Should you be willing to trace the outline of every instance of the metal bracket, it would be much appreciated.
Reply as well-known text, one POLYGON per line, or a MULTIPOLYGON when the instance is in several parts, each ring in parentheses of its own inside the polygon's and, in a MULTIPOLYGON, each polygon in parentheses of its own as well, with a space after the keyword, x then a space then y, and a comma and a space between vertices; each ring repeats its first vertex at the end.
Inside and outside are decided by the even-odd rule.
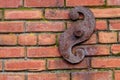
POLYGON ((72 20, 74 21, 71 27, 66 30, 65 32, 60 35, 59 42, 59 50, 64 59, 71 63, 80 63, 78 62, 82 61, 86 54, 86 52, 87 48, 85 51, 85 48, 79 48, 73 49, 76 45, 81 43, 89 39, 93 33, 95 28, 95 18, 93 14, 88 8, 82 7, 76 7, 70 11, 70 15, 69 15, 71 19, 72 20), (84 16, 84 20, 82 21, 79 20, 80 13, 81 14, 85 15, 84 16))

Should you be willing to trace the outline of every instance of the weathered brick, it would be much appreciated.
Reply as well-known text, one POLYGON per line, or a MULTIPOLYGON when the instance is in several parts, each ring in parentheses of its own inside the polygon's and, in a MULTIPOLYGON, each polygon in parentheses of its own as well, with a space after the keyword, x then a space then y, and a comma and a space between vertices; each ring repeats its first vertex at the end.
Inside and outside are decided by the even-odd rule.
POLYGON ((109 23, 110 30, 120 30, 120 20, 110 20, 110 25, 109 23))
POLYGON ((117 41, 117 33, 115 32, 99 32, 98 34, 99 38, 99 42, 102 43, 116 43, 117 41))
POLYGON ((32 9, 34 10, 5 10, 5 19, 41 19, 42 17, 42 10, 32 9))
POLYGON ((77 50, 75 49, 85 48, 87 52, 86 55, 90 56, 103 55, 110 55, 110 46, 106 45, 82 45, 84 46, 80 45, 82 46, 77 46, 73 48, 73 51, 77 50))
POLYGON ((17 57, 17 58, 21 57, 25 57, 25 51, 23 47, 0 47, 0 58, 10 58, 17 57))
POLYGON ((5 60, 5 65, 4 69, 8 71, 14 71, 25 70, 34 71, 38 71, 45 70, 45 63, 46 65, 45 60, 7 60, 6 62, 5 60))
POLYGON ((120 67, 120 63, 118 62, 120 62, 120 58, 114 57, 105 57, 101 58, 93 58, 92 61, 92 67, 95 68, 119 68, 120 67))
POLYGON ((72 73, 72 80, 80 80, 78 79, 83 80, 112 80, 112 72, 110 71, 93 71, 89 72, 76 72, 72 73))
POLYGON ((27 7, 63 7, 64 5, 64 0, 24 0, 24 6, 27 7))
POLYGON ((64 10, 52 9, 46 9, 45 12, 45 17, 48 19, 69 19, 69 14, 68 16, 69 12, 68 10, 64 10))
POLYGON ((56 43, 56 35, 54 34, 39 34, 38 39, 38 44, 41 45, 52 45, 56 43))
POLYGON ((49 70, 50 69, 74 69, 87 68, 88 65, 87 64, 88 59, 84 59, 81 63, 74 65, 67 62, 63 60, 59 59, 58 60, 56 59, 51 59, 49 60, 48 61, 48 66, 47 64, 49 70))
POLYGON ((120 0, 107 0, 107 5, 114 6, 112 5, 116 6, 120 6, 120 0))
POLYGON ((20 22, 19 20, 19 22, 15 21, 10 22, 6 21, 8 22, 0 22, 0 33, 4 33, 13 32, 24 32, 24 22, 20 22))
POLYGON ((57 47, 29 47, 31 48, 27 48, 27 56, 30 57, 60 57, 60 55, 57 47))
POLYGON ((105 0, 93 0, 95 1, 89 0, 66 0, 66 5, 69 6, 81 6, 79 5, 84 6, 97 6, 104 5, 105 4, 105 0))
POLYGON ((116 54, 120 54, 120 44, 115 44, 111 46, 111 49, 112 53, 116 54))
POLYGON ((22 6, 22 0, 0 0, 0 8, 17 8, 22 6))
POLYGON ((109 8, 99 9, 95 8, 97 9, 91 9, 94 14, 95 17, 98 18, 111 18, 120 17, 120 9, 118 8, 109 8))
POLYGON ((0 80, 25 80, 25 74, 12 73, 11 74, 9 73, 0 73, 0 80))
POLYGON ((14 34, 0 34, 0 45, 16 45, 17 43, 17 36, 14 34))
POLYGON ((65 24, 62 22, 28 22, 26 23, 27 27, 26 25, 26 31, 29 32, 42 32, 47 31, 58 32, 66 30, 65 29, 65 24))
POLYGON ((96 30, 107 30, 107 22, 104 20, 98 20, 100 21, 96 21, 96 30))
POLYGON ((18 44, 23 45, 36 45, 37 41, 37 36, 35 34, 29 33, 31 34, 20 34, 18 37, 18 44))
POLYGON ((68 73, 41 73, 37 74, 28 74, 28 80, 70 80, 70 77, 68 73), (50 78, 47 77, 48 75, 49 77, 50 78))
POLYGON ((98 35, 94 34, 90 37, 90 39, 83 43, 81 44, 93 44, 97 43, 97 36, 98 35))
POLYGON ((115 76, 115 80, 120 80, 120 70, 116 70, 114 76, 115 76))

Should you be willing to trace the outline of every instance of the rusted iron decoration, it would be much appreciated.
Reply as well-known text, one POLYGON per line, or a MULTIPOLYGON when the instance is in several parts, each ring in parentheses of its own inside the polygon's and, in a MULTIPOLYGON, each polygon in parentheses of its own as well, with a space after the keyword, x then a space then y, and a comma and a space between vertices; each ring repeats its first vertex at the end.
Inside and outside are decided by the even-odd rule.
POLYGON ((95 18, 93 14, 88 8, 82 7, 76 7, 70 11, 70 15, 69 15, 71 19, 72 20, 74 21, 71 27, 66 30, 65 32, 60 35, 59 42, 59 50, 64 59, 71 63, 78 63, 83 60, 83 59, 87 53, 90 53, 86 51, 88 50, 82 47, 74 49, 73 49, 76 45, 81 43, 89 39, 93 33, 95 28, 95 18), (84 16, 84 18, 81 22, 79 19, 80 14, 83 14, 84 16))

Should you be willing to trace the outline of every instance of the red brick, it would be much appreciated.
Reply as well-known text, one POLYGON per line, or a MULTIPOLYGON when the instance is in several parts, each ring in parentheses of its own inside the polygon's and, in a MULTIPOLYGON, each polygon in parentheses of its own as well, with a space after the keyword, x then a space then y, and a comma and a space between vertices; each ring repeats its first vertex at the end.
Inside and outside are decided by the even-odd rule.
POLYGON ((48 31, 57 32, 64 31, 65 27, 65 24, 62 22, 27 22, 27 24, 26 28, 27 32, 41 32, 48 31))
POLYGON ((99 32, 98 34, 99 38, 99 42, 102 43, 116 43, 117 41, 117 33, 115 32, 99 32))
POLYGON ((112 53, 116 54, 120 54, 120 45, 119 44, 115 44, 111 46, 111 49, 112 53))
POLYGON ((107 30, 107 22, 104 20, 98 20, 100 21, 96 21, 96 30, 107 30))
POLYGON ((0 34, 0 45, 16 45, 17 43, 17 36, 14 34, 0 34))
POLYGON ((30 57, 60 57, 60 55, 57 47, 29 47, 31 48, 27 48, 27 56, 30 57))
POLYGON ((37 36, 35 34, 29 33, 31 34, 22 34, 18 36, 18 44, 23 45, 36 45, 37 41, 37 36))
POLYGON ((77 46, 73 48, 73 51, 77 49, 83 48, 84 49, 85 48, 87 52, 86 55, 90 56, 103 55, 110 55, 110 47, 107 45, 85 45, 83 46, 77 46))
POLYGON ((76 72, 72 73, 72 80, 112 80, 112 72, 110 71, 92 71, 90 72, 76 72))
POLYGON ((66 5, 69 6, 81 6, 79 5, 84 6, 95 6, 104 5, 105 4, 105 0, 93 0, 95 1, 91 0, 66 0, 66 5))
POLYGON ((82 44, 93 44, 97 43, 97 38, 96 34, 94 34, 90 37, 91 38, 82 44))
POLYGON ((45 70, 45 63, 46 65, 45 60, 9 60, 5 61, 5 68, 4 66, 5 70, 10 71, 14 71, 25 70, 34 71, 38 71, 45 70))
POLYGON ((17 22, 11 21, 13 22, 0 22, 0 34, 2 31, 2 33, 15 32, 24 32, 24 22, 19 22, 21 21, 17 22))
POLYGON ((18 57, 24 57, 25 56, 25 52, 23 47, 0 47, 0 58, 5 58, 18 57))
POLYGON ((69 14, 68 16, 69 12, 68 10, 64 10, 52 9, 46 9, 45 12, 45 17, 48 19, 69 19, 69 14))
POLYGON ((120 6, 120 0, 107 0, 107 5, 114 6, 112 5, 118 6, 116 5, 120 6))
POLYGON ((0 0, 0 8, 17 8, 22 6, 22 0, 0 0))
POLYGON ((25 80, 25 74, 12 73, 0 73, 0 80, 25 80))
POLYGON ((38 39, 39 39, 38 42, 39 45, 52 45, 56 43, 56 35, 54 34, 39 34, 38 39))
POLYGON ((120 9, 118 8, 109 8, 99 9, 95 8, 97 9, 91 9, 94 14, 96 18, 109 18, 120 17, 120 9))
POLYGON ((59 59, 49 59, 48 62, 48 66, 47 64, 49 70, 50 69, 74 69, 87 68, 88 64, 87 66, 88 61, 87 63, 88 59, 84 59, 81 63, 77 64, 74 65, 67 62, 63 60, 59 59))
POLYGON ((114 76, 115 76, 115 80, 120 80, 120 70, 116 70, 114 76))
POLYGON ((93 58, 92 61, 92 67, 95 68, 116 68, 120 67, 120 63, 118 62, 120 62, 120 58, 114 57, 107 57, 103 58, 93 58))
POLYGON ((111 30, 120 30, 120 20, 111 20, 109 26, 111 30))
POLYGON ((42 17, 42 10, 32 9, 34 10, 5 10, 5 19, 41 19, 42 17))
POLYGON ((70 77, 68 73, 40 73, 38 74, 29 74, 28 76, 28 80, 70 80, 70 77), (49 79, 48 77, 49 75, 49 79))
POLYGON ((64 0, 25 0, 24 3, 25 3, 24 6, 27 7, 63 7, 64 5, 64 0))
MULTIPOLYGON (((2 69, 2 61, 0 61, 0 72, 2 69)), ((0 79, 1 79, 1 78, 0 77, 0 79)))

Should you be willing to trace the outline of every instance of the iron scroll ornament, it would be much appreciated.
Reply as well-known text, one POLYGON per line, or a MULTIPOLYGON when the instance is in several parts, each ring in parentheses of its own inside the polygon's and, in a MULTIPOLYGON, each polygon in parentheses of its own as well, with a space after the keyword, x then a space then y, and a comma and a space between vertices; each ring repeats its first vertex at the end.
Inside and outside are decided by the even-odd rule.
POLYGON ((95 18, 93 14, 88 8, 82 7, 75 7, 75 8, 71 10, 69 15, 71 19, 72 20, 74 21, 71 27, 66 30, 65 32, 60 35, 59 40, 59 50, 64 59, 71 63, 78 63, 84 59, 86 52, 85 48, 81 48, 73 50, 73 49, 76 45, 88 40, 90 38, 94 31, 95 27, 95 18), (81 12, 84 16, 84 20, 80 21, 79 18, 81 12))

